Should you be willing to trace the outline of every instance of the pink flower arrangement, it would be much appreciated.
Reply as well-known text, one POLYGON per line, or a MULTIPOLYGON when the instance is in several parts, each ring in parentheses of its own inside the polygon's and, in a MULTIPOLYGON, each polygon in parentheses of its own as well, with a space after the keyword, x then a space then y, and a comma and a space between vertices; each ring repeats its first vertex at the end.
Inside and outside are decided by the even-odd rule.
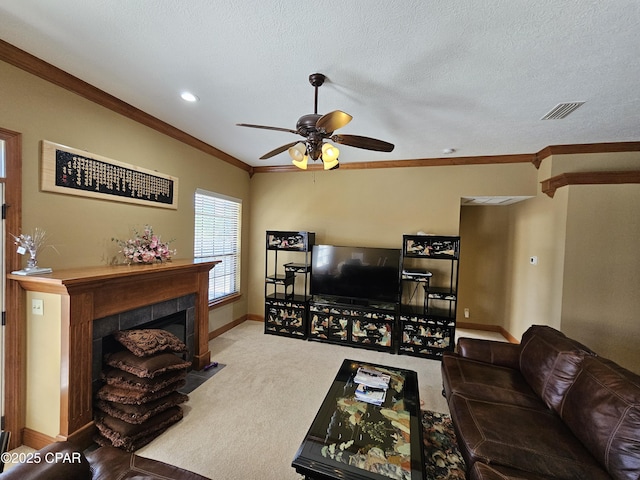
POLYGON ((121 248, 120 252, 124 255, 126 263, 152 263, 157 262, 170 261, 172 256, 176 254, 176 250, 169 249, 170 242, 161 242, 160 237, 153 233, 153 228, 149 225, 145 225, 141 236, 138 231, 134 229, 135 238, 124 241, 113 238, 121 248))

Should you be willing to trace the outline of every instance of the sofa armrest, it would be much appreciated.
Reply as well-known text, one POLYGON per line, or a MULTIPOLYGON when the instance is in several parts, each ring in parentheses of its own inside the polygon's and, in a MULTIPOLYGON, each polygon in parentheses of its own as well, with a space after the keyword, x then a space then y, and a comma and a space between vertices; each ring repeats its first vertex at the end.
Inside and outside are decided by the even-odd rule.
POLYGON ((42 479, 91 480, 92 474, 89 463, 81 451, 68 441, 60 441, 52 443, 37 451, 29 454, 23 454, 24 462, 19 462, 7 469, 0 476, 1 480, 29 480, 42 479))
POLYGON ((93 480, 106 480, 128 478, 155 478, 189 480, 209 480, 208 478, 182 468, 159 461, 139 456, 133 453, 129 453, 114 447, 102 446, 87 455, 93 474, 93 480))
POLYGON ((519 361, 521 348, 520 344, 480 339, 463 337, 458 339, 457 349, 457 353, 462 357, 483 362, 515 369, 519 371, 519 361))

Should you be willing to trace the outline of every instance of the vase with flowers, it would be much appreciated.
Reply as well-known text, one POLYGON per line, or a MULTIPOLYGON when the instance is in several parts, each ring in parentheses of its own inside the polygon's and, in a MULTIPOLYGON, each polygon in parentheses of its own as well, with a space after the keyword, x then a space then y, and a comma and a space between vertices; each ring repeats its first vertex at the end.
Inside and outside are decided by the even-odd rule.
POLYGON ((171 241, 162 242, 159 235, 156 236, 151 225, 145 225, 142 234, 133 228, 134 237, 127 240, 121 240, 114 238, 111 239, 116 242, 121 249, 120 252, 125 258, 125 262, 129 264, 136 263, 150 264, 158 262, 170 261, 172 256, 176 254, 176 249, 172 250, 168 247, 171 241))

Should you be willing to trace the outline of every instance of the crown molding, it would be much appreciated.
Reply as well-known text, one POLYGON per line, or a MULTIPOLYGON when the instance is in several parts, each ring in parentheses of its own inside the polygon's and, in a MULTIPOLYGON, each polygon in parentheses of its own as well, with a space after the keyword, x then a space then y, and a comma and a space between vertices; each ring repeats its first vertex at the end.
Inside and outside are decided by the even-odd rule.
MULTIPOLYGON (((392 168, 422 167, 437 166, 472 165, 517 163, 533 163, 536 158, 535 154, 514 154, 512 155, 474 156, 464 157, 451 157, 429 158, 406 160, 396 160, 365 162, 340 163, 340 170, 350 170, 392 168)), ((283 166, 276 166, 254 167, 254 173, 305 172, 293 165, 285 165, 283 166)), ((316 171, 323 170, 321 162, 308 165, 307 171, 316 171)))
POLYGON ((252 167, 238 159, 141 110, 78 78, 0 39, 0 60, 12 65, 93 102, 190 146, 251 173, 252 167))
POLYGON ((557 145, 545 147, 536 154, 534 165, 538 168, 544 159, 553 155, 576 154, 607 153, 623 152, 640 151, 640 142, 612 142, 610 143, 571 144, 565 145, 557 145))
MULTIPOLYGON (((0 60, 1 60, 122 115, 159 132, 248 172, 250 177, 257 173, 305 172, 292 165, 254 167, 166 123, 88 83, 0 39, 0 60)), ((340 164, 340 169, 345 170, 442 166, 523 163, 531 162, 537 169, 544 159, 552 155, 619 152, 628 151, 640 151, 640 142, 619 142, 547 146, 536 153, 504 155, 428 158, 419 159, 345 163, 340 164)), ((323 170, 322 164, 311 164, 307 171, 323 170)))
POLYGON ((563 173, 545 180, 541 182, 541 186, 542 192, 553 198, 555 191, 559 188, 569 185, 592 185, 615 184, 636 184, 640 183, 640 171, 604 171, 600 172, 571 172, 563 173))

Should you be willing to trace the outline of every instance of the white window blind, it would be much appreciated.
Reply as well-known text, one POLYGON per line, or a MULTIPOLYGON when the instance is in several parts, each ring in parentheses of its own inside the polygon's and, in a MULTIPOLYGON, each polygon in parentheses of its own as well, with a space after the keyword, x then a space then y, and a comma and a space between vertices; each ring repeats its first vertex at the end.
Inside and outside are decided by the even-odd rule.
POLYGON ((203 190, 197 189, 195 195, 195 231, 194 258, 210 258, 221 261, 210 271, 209 296, 210 301, 240 292, 240 270, 241 220, 242 200, 203 190))

